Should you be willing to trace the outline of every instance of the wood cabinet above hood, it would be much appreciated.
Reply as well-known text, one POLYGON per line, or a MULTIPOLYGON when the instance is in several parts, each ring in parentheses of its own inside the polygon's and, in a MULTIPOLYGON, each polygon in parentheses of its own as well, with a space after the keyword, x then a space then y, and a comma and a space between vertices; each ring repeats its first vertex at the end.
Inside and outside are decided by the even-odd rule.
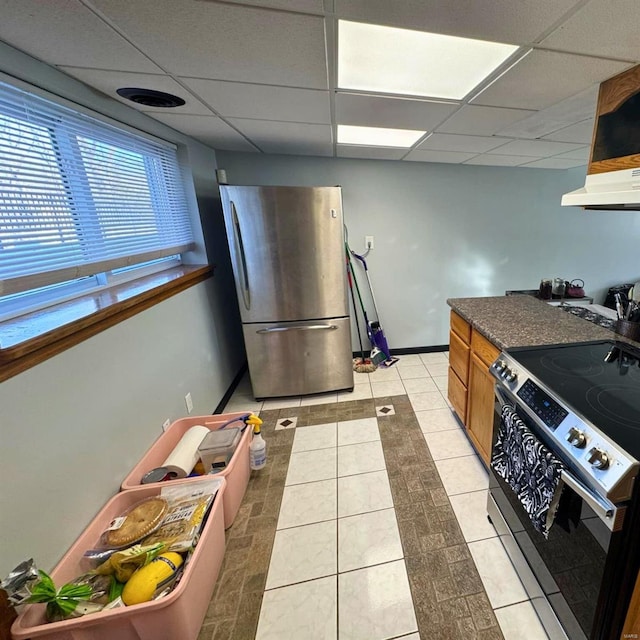
POLYGON ((562 206, 580 206, 590 209, 640 210, 640 64, 611 78, 601 84, 598 99, 590 157, 585 184, 585 187, 564 195, 562 199, 562 206))

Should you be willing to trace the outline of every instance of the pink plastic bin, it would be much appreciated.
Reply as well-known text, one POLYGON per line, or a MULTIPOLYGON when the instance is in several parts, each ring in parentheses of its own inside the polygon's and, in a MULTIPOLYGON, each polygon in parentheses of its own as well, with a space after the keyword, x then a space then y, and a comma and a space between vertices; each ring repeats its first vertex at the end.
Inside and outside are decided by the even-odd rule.
MULTIPOLYGON (((14 640, 41 638, 47 640, 196 640, 206 613, 223 559, 225 547, 223 504, 226 485, 224 479, 198 543, 178 585, 170 594, 158 600, 111 610, 64 621, 47 623, 44 617, 45 604, 28 605, 15 621, 11 629, 14 640)), ((103 531, 110 521, 139 500, 161 493, 159 486, 146 486, 119 493, 111 498, 50 574, 58 587, 88 570, 82 557, 85 551, 95 547, 103 531)))
MULTIPOLYGON (((155 442, 123 482, 121 486, 122 491, 141 487, 140 481, 147 472, 162 465, 168 456, 188 429, 196 425, 203 425, 214 431, 230 420, 246 415, 249 411, 233 413, 190 417, 176 420, 170 426, 155 442)), ((248 427, 242 436, 228 467, 214 476, 226 478, 227 484, 224 499, 224 511, 225 529, 231 526, 237 513, 246 490, 250 475, 249 448, 252 430, 248 427)), ((172 483, 197 481, 197 477, 170 481, 172 483)), ((155 487, 166 483, 152 483, 143 486, 155 487)))

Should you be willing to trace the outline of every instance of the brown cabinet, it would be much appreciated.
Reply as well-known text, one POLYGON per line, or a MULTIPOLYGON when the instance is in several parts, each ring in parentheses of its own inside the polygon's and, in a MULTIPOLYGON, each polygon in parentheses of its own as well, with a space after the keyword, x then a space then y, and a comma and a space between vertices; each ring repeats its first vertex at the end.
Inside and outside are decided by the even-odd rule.
POLYGON ((611 78, 601 84, 599 92, 590 161, 587 172, 589 175, 612 171, 637 168, 640 164, 640 124, 637 117, 638 107, 640 100, 639 90, 640 86, 640 64, 611 78))
POLYGON ((451 323, 449 354, 448 398, 452 405, 454 410, 462 422, 466 423, 467 398, 468 394, 468 376, 470 352, 471 325, 452 310, 450 325, 451 323))
POLYGON ((500 350, 456 313, 452 311, 451 316, 448 397, 457 415, 466 427, 470 440, 485 463, 489 465, 493 425, 494 399, 494 379, 489 372, 489 366, 498 356, 500 350))
POLYGON ((640 637, 640 574, 639 574, 636 581, 635 587, 628 610, 623 630, 622 638, 636 638, 640 637))
POLYGON ((489 372, 487 365, 473 353, 471 356, 467 411, 467 423, 468 435, 482 459, 488 465, 490 460, 492 433, 494 417, 494 378, 489 372))

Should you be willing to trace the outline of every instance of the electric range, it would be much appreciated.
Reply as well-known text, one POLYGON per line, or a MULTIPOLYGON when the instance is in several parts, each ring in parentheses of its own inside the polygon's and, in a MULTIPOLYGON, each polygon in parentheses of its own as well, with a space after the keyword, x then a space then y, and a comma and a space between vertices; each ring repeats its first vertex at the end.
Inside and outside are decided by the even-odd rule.
POLYGON ((515 348, 501 353, 490 369, 496 380, 495 440, 502 404, 514 407, 532 433, 564 463, 562 491, 578 503, 578 515, 571 526, 552 525, 547 538, 534 529, 527 513, 509 486, 492 470, 487 510, 548 633, 552 638, 618 640, 640 563, 637 539, 640 528, 640 493, 635 483, 640 467, 640 350, 625 343, 609 340, 585 343, 515 348))
POLYGON ((625 501, 630 499, 639 466, 640 450, 640 351, 627 344, 612 341, 511 349, 502 355, 492 366, 492 371, 502 385, 518 398, 520 402, 544 424, 546 437, 569 458, 571 466, 583 474, 586 481, 612 501, 625 501))

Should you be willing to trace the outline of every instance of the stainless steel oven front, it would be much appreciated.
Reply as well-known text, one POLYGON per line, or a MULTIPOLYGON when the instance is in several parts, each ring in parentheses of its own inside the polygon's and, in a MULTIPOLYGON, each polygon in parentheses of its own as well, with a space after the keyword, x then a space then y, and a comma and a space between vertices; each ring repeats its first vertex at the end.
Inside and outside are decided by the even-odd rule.
MULTIPOLYGON (((573 492, 581 498, 581 508, 571 523, 567 522, 564 526, 557 522, 552 526, 547 539, 534 528, 528 515, 509 485, 491 469, 487 512, 505 547, 549 637, 553 639, 582 640, 603 637, 597 628, 601 613, 607 605, 607 595, 601 585, 606 584, 607 558, 611 547, 616 544, 617 535, 614 529, 618 529, 625 510, 596 493, 570 471, 563 472, 564 491, 573 492)), ((496 428, 501 417, 501 406, 506 403, 514 407, 527 426, 541 441, 545 440, 543 432, 516 396, 498 386, 496 390, 496 428)))

